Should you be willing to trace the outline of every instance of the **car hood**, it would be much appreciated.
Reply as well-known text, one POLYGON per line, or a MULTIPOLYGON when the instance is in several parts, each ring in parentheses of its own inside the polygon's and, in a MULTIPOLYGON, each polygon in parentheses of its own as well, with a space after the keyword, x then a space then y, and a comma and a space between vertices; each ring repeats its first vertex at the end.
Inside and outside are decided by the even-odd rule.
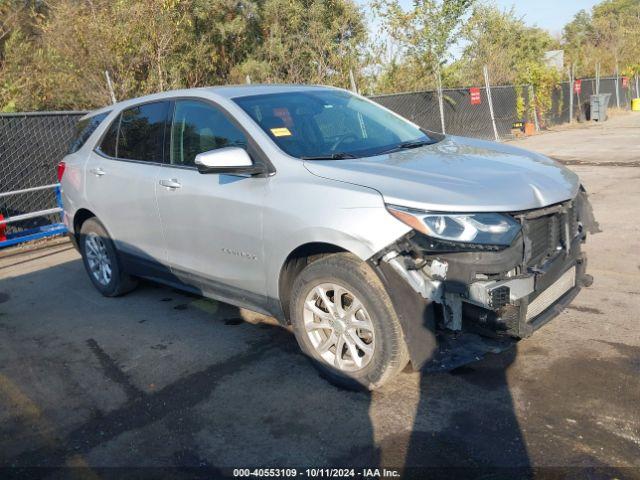
POLYGON ((507 145, 479 140, 448 136, 440 142, 422 147, 366 158, 343 160, 304 161, 306 168, 313 174, 325 178, 372 188, 380 192, 386 203, 434 211, 480 212, 504 212, 534 209, 558 203, 574 197, 580 188, 578 176, 558 163, 542 155, 507 145))

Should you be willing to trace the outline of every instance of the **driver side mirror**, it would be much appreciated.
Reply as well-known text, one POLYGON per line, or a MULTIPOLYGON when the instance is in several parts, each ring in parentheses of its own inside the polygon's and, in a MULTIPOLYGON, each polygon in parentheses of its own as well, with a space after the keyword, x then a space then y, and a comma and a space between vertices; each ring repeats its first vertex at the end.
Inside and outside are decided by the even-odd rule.
POLYGON ((194 162, 199 172, 203 174, 215 173, 220 174, 247 174, 252 175, 264 172, 260 166, 255 165, 245 149, 238 147, 227 147, 205 152, 196 155, 194 162))

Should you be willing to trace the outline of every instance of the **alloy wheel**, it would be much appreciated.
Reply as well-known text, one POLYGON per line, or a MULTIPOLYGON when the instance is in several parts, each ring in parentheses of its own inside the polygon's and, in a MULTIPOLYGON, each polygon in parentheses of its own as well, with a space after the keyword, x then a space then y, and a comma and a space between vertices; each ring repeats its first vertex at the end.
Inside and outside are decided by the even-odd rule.
POLYGON ((85 241, 85 252, 90 271, 95 280, 101 285, 106 286, 110 283, 112 276, 112 269, 111 260, 109 256, 103 239, 94 232, 87 234, 85 241))
POLYGON ((375 348, 375 333, 373 324, 367 311, 360 300, 349 289, 334 283, 324 283, 314 287, 309 293, 305 299, 303 316, 305 332, 317 354, 328 364, 341 371, 357 371, 368 365, 372 358, 375 348))

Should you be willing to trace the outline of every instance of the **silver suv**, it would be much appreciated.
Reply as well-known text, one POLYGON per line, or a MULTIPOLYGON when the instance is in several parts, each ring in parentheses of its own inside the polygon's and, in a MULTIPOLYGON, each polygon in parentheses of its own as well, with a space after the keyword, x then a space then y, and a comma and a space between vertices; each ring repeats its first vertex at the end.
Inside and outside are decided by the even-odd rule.
POLYGON ((57 170, 63 186, 64 217, 93 285, 105 296, 117 296, 134 289, 138 276, 273 316, 291 327, 301 348, 329 380, 346 387, 378 388, 410 363, 419 369, 439 355, 442 340, 469 332, 510 342, 527 336, 557 313, 590 279, 581 245, 593 223, 586 195, 574 173, 546 157, 506 145, 431 133, 373 102, 343 90, 325 87, 271 85, 209 88, 167 92, 122 102, 90 113, 79 122, 77 136, 57 170))

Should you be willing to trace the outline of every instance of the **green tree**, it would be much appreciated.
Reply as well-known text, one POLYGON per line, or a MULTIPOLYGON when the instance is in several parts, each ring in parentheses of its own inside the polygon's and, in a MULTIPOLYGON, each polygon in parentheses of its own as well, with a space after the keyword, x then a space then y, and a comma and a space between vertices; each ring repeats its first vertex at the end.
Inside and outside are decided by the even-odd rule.
POLYGON ((559 43, 545 30, 527 25, 521 17, 517 16, 513 8, 504 10, 490 4, 480 4, 475 7, 461 33, 466 45, 459 59, 446 70, 445 81, 451 85, 484 85, 483 66, 487 66, 492 84, 517 85, 524 87, 518 89, 518 115, 532 117, 536 108, 542 115, 551 108, 553 93, 561 79, 561 73, 553 68, 547 67, 544 61, 545 52, 559 47, 559 43), (535 98, 531 96, 529 85, 534 86, 535 98))
POLYGON ((104 72, 110 72, 117 98, 122 99, 169 89, 242 82, 248 73, 254 81, 281 82, 316 82, 347 86, 350 68, 358 74, 366 32, 361 13, 352 0, 145 0, 93 0, 85 2, 66 0, 32 1, 44 7, 39 10, 29 3, 12 0, 0 0, 3 16, 0 25, 0 45, 0 108, 25 110, 36 109, 81 109, 105 105, 110 99, 104 72))
POLYGON ((585 10, 581 10, 574 16, 573 20, 564 27, 563 34, 563 47, 565 51, 565 59, 572 64, 583 68, 591 63, 593 52, 593 48, 592 41, 594 37, 592 19, 590 13, 585 10))
POLYGON ((594 6, 591 12, 581 11, 565 27, 563 33, 563 46, 566 50, 569 60, 578 67, 578 75, 585 76, 594 74, 596 62, 600 63, 603 72, 614 73, 616 67, 624 70, 638 62, 638 52, 640 48, 640 0, 606 0, 594 6))
POLYGON ((247 74, 253 81, 264 82, 318 83, 325 83, 345 87, 349 86, 349 69, 353 70, 357 75, 362 61, 362 48, 367 36, 362 13, 353 2, 342 0, 311 1, 307 0, 265 0, 259 11, 260 18, 258 34, 259 39, 251 55, 235 68, 231 78, 236 81, 243 81, 247 74))
POLYGON ((526 25, 523 19, 517 16, 513 9, 502 10, 495 6, 483 4, 477 5, 461 33, 466 45, 460 58, 450 74, 451 80, 459 84, 468 85, 483 83, 482 69, 484 65, 488 66, 492 83, 497 84, 528 83, 532 82, 531 73, 535 66, 542 66, 545 52, 558 47, 558 43, 546 30, 526 25))
POLYGON ((445 66, 451 58, 451 47, 456 44, 465 18, 476 0, 414 0, 412 8, 405 11, 397 0, 373 0, 372 5, 374 11, 380 19, 385 34, 399 45, 398 54, 382 67, 379 80, 376 85, 376 91, 389 91, 397 88, 414 89, 423 89, 432 86, 434 73, 445 66))

